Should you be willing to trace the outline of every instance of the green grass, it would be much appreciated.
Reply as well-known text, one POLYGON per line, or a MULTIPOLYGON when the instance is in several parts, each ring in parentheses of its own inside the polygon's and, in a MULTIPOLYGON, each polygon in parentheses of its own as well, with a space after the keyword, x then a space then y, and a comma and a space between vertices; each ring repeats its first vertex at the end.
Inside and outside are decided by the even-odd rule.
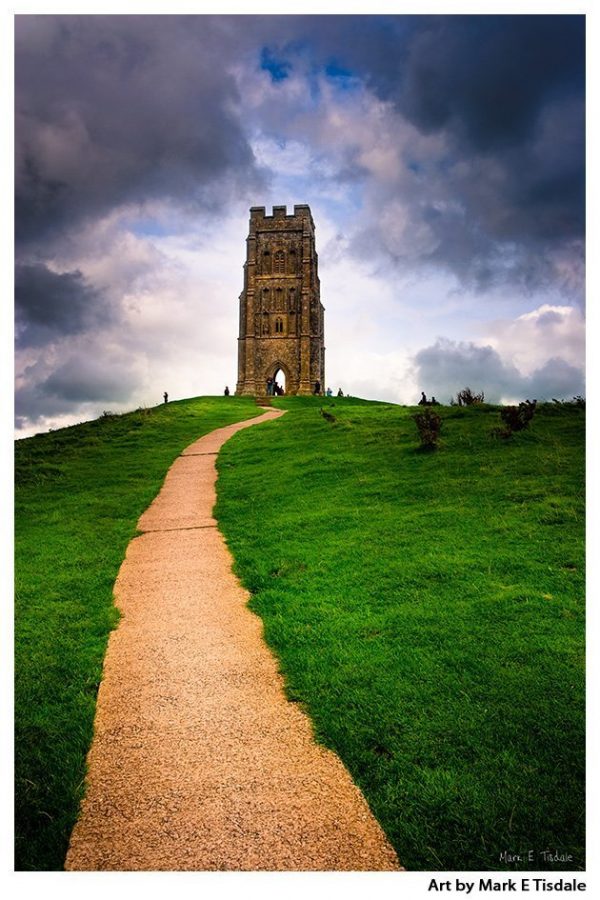
POLYGON ((289 398, 274 403, 290 410, 283 419, 237 435, 220 452, 217 516, 234 555, 238 574, 253 594, 252 607, 264 620, 266 638, 280 659, 289 697, 309 710, 318 739, 337 752, 359 784, 407 869, 549 869, 538 853, 549 850, 572 854, 573 862, 553 865, 557 869, 584 869, 584 698, 584 409, 541 405, 529 430, 506 441, 489 435, 500 423, 497 408, 443 408, 443 444, 437 453, 420 453, 411 409, 348 399, 325 402, 336 421, 330 424, 318 413, 323 400, 289 398), (534 850, 534 860, 504 866, 500 853, 524 854, 534 850))
POLYGON ((20 441, 16 445, 16 583, 15 676, 16 869, 21 870, 60 870, 82 793, 86 754, 91 740, 95 702, 108 635, 117 620, 111 590, 127 545, 136 530, 137 519, 157 493, 171 461, 195 438, 217 427, 255 415, 258 411, 252 400, 233 398, 202 398, 174 403, 121 416, 106 416, 95 421, 20 441))
MULTIPOLYGON (((443 409, 443 445, 437 453, 420 453, 410 409, 346 399, 325 404, 337 419, 332 425, 319 415, 320 400, 292 398, 275 402, 291 411, 282 419, 236 435, 220 453, 218 517, 286 677, 289 696, 309 709, 318 738, 340 754, 409 869, 500 869, 499 853, 556 850, 573 854, 573 863, 555 868, 583 868, 583 410, 573 407, 540 407, 530 429, 506 442, 489 436, 499 421, 497 409, 443 409)), ((157 493, 169 465, 182 448, 203 432, 257 413, 253 401, 206 397, 101 420, 17 442, 16 537, 16 844, 18 869, 61 869, 81 794, 103 656, 109 631, 116 622, 111 588, 138 517, 157 493)), ((530 868, 549 868, 537 855, 530 868)))

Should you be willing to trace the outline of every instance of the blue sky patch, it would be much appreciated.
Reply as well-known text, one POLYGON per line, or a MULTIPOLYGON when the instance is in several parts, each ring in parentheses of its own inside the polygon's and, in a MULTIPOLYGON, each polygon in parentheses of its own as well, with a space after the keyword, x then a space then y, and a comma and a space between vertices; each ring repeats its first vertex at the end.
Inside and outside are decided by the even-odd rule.
POLYGON ((342 66, 334 60, 328 63, 325 67, 325 72, 328 77, 342 80, 354 77, 354 73, 342 66))
POLYGON ((289 73, 292 67, 290 63, 283 59, 279 58, 267 47, 263 47, 261 51, 261 61, 260 63, 261 69, 270 73, 272 81, 277 82, 282 81, 289 77, 289 73))

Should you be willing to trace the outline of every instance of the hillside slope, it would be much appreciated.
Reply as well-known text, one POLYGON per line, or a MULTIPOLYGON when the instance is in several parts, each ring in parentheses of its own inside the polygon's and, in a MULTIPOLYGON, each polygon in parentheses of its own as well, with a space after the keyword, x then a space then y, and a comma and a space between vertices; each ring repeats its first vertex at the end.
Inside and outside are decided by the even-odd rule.
POLYGON ((129 540, 134 536, 138 517, 157 494, 171 461, 193 440, 215 428, 259 414, 253 401, 229 397, 186 400, 121 416, 107 415, 95 421, 16 442, 15 730, 16 864, 17 870, 61 870, 81 795, 87 751, 91 740, 96 697, 108 635, 117 620, 111 591, 129 540))
MULTIPOLYGON (((292 398, 275 401, 290 411, 281 421, 235 436, 220 452, 217 516, 235 557, 238 573, 254 595, 253 607, 264 619, 267 639, 280 658, 290 697, 308 707, 319 739, 340 753, 408 869, 583 868, 583 455, 585 410, 570 406, 540 408, 530 430, 507 442, 489 436, 498 419, 497 409, 443 409, 443 445, 437 453, 421 454, 409 409, 349 399, 326 402, 333 423, 319 415, 322 399, 292 398), (504 864, 499 855, 531 851, 535 858, 504 864), (573 857, 555 864, 540 856, 548 849, 573 857)), ((115 619, 111 588, 139 514, 153 499, 173 458, 196 437, 218 426, 257 414, 252 400, 201 398, 90 423, 17 442, 16 726, 17 869, 61 869, 81 792, 106 639, 115 619)))
POLYGON ((292 398, 275 402, 291 411, 277 426, 241 435, 224 447, 219 458, 217 517, 235 557, 238 574, 254 595, 253 608, 264 620, 267 639, 281 660, 290 698, 307 706, 320 739, 341 755, 408 869, 582 869, 584 812, 583 600, 584 582, 584 410, 572 405, 543 405, 528 430, 505 442, 489 433, 500 424, 497 408, 441 408, 444 441, 438 453, 420 453, 411 410, 349 399, 324 402, 333 422, 318 413, 324 400, 292 398), (546 851, 558 852, 559 861, 549 860, 546 851))

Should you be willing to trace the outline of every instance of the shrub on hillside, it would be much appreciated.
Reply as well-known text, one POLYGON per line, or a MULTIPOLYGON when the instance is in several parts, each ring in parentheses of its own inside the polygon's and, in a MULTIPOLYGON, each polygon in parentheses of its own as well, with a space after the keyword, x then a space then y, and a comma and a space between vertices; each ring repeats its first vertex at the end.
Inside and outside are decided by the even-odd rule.
POLYGON ((574 406, 580 408, 586 408, 586 399, 581 395, 576 395, 570 400, 559 400, 553 397, 552 400, 553 404, 558 407, 565 407, 574 406))
POLYGON ((421 442, 421 448, 429 450, 433 450, 437 448, 442 422, 441 417, 428 407, 425 411, 414 414, 412 418, 415 422, 421 442))
POLYGON ((528 427, 535 413, 537 404, 537 400, 531 401, 527 400, 516 406, 506 406, 500 412, 500 416, 505 428, 496 429, 495 433, 499 436, 507 438, 516 432, 524 430, 528 427))
POLYGON ((474 393, 469 387, 466 387, 457 393, 456 402, 458 406, 468 406, 478 404, 484 402, 484 392, 482 391, 478 394, 474 393))

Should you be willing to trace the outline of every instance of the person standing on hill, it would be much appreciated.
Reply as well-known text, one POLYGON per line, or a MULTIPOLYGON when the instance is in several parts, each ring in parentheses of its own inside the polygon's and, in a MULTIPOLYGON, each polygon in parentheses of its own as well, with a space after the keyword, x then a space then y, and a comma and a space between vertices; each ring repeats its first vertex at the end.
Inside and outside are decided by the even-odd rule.
POLYGON ((230 391, 228 386, 226 386, 224 390, 224 396, 228 396, 230 395, 230 391))
POLYGON ((163 395, 165 405, 167 402, 168 404, 168 393, 165 391, 163 395))

